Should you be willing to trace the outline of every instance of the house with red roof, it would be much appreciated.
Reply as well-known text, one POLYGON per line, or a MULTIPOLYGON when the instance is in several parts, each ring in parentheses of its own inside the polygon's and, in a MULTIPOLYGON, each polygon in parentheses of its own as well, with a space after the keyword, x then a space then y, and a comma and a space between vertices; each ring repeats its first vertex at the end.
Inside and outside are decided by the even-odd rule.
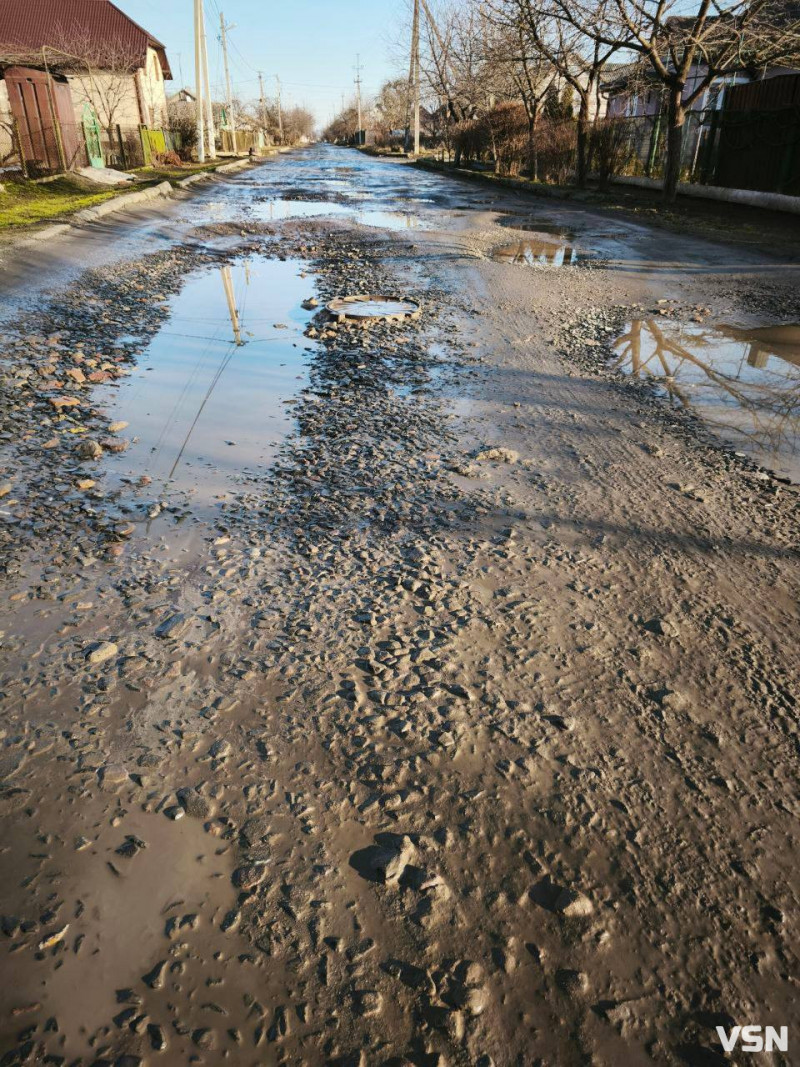
POLYGON ((101 156, 123 135, 129 136, 141 126, 159 130, 168 121, 165 82, 172 77, 165 47, 158 39, 109 0, 0 0, 0 121, 7 129, 15 125, 44 171, 63 169, 53 165, 53 155, 60 156, 69 167, 73 157, 88 162, 82 150, 89 130, 89 161, 97 163, 97 139, 105 143, 101 156))

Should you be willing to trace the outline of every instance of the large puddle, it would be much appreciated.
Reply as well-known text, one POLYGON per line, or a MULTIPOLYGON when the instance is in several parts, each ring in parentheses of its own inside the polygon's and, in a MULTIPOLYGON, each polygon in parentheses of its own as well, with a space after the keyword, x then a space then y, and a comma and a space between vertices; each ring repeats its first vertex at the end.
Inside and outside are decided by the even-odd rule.
POLYGON ((321 200, 308 200, 275 198, 262 200, 253 205, 253 212, 260 221, 272 221, 276 222, 311 218, 345 218, 358 224, 378 228, 394 230, 415 229, 423 226, 422 220, 414 213, 402 211, 390 211, 368 208, 360 205, 321 200))
POLYGON ((567 266, 576 264, 582 255, 572 244, 567 241, 542 237, 521 240, 499 247, 492 252, 492 259, 498 262, 528 266, 546 265, 551 266, 567 266))
POLYGON ((195 275, 172 302, 169 319, 140 357, 137 367, 121 386, 106 389, 104 407, 112 421, 129 424, 120 434, 133 442, 127 451, 104 460, 112 478, 151 478, 156 494, 175 490, 192 494, 195 507, 208 507, 231 490, 240 474, 270 464, 294 423, 286 405, 305 384, 309 343, 303 334, 312 313, 301 308, 303 301, 314 295, 314 284, 301 276, 303 263, 257 257, 195 275))
POLYGON ((723 325, 715 328, 695 324, 678 326, 651 318, 632 321, 615 344, 618 353, 617 368, 652 383, 676 406, 695 409, 730 444, 753 457, 762 466, 800 483, 800 325, 795 324, 746 329, 723 325))

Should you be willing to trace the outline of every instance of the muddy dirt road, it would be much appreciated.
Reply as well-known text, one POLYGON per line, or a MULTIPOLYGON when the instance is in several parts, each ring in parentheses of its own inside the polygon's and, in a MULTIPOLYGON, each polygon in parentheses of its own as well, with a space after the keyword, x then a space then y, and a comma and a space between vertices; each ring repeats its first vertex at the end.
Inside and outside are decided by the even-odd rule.
POLYGON ((656 231, 579 205, 529 199, 318 146, 212 185, 174 206, 99 225, 0 263, 6 310, 0 401, 3 702, 0 1062, 69 1064, 554 1065, 723 1064, 747 1059, 723 1053, 716 1026, 787 1026, 798 1037, 798 466, 800 270, 771 256, 656 231), (334 321, 320 310, 334 297, 367 292, 418 300, 422 316, 402 323, 334 321))

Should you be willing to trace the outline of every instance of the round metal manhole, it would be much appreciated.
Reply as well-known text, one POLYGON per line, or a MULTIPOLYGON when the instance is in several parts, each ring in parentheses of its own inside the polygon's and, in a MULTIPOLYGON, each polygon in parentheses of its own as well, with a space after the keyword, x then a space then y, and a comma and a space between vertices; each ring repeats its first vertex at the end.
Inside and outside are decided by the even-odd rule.
POLYGON ((358 295, 335 299, 326 306, 329 313, 341 320, 350 319, 362 320, 377 319, 396 321, 419 318, 421 306, 413 300, 373 295, 358 295))

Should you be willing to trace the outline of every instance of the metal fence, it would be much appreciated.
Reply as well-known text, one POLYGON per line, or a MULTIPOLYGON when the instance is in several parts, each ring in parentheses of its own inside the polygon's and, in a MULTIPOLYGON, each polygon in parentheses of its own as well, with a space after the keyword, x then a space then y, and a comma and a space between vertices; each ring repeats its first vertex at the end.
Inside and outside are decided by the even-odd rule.
MULTIPOLYGON (((800 195, 800 106, 789 106, 765 111, 724 109, 693 111, 687 115, 684 126, 680 177, 683 182, 800 195)), ((616 120, 626 127, 625 147, 619 157, 619 174, 663 178, 666 155, 666 118, 663 114, 616 120)))
POLYGON ((39 124, 33 129, 14 120, 3 132, 5 143, 1 146, 4 167, 18 167, 25 177, 34 179, 94 166, 106 166, 127 170, 151 165, 169 152, 180 153, 183 146, 180 132, 167 129, 151 129, 145 126, 123 126, 116 124, 109 128, 98 126, 86 127, 80 122, 71 123, 39 124))

